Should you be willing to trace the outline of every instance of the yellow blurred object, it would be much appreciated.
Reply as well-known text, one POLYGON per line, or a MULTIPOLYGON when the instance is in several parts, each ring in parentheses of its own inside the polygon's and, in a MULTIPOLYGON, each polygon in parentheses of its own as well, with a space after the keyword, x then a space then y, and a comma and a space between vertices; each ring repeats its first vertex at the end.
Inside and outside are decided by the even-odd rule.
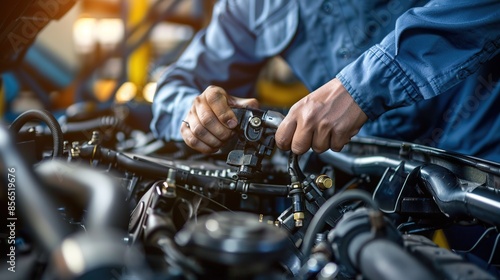
POLYGON ((137 94, 138 89, 136 85, 134 83, 130 82, 126 82, 121 85, 116 94, 115 99, 117 103, 122 104, 120 103, 125 103, 133 99, 137 94))
POLYGON ((436 230, 434 233, 433 238, 433 242, 437 244, 439 247, 447 249, 450 249, 450 247, 446 237, 443 231, 441 230, 436 230))
POLYGON ((152 82, 147 84, 146 85, 143 90, 143 98, 148 102, 152 103, 154 98, 155 93, 157 88, 157 83, 152 82))
MULTIPOLYGON (((130 55, 128 63, 128 80, 134 83, 140 90, 144 87, 147 81, 148 77, 148 68, 151 52, 151 47, 148 41, 139 47, 130 55)), ((138 23, 144 18, 147 13, 149 6, 150 1, 146 0, 129 0, 129 27, 134 26, 138 23)))
POLYGON ((108 101, 111 96, 116 85, 116 81, 114 80, 99 80, 94 83, 93 88, 96 97, 98 101, 103 102, 108 101))
POLYGON ((305 96, 309 93, 308 89, 300 82, 296 82, 288 84, 280 83, 261 79, 257 84, 257 90, 259 94, 259 100, 262 105, 267 105, 279 107, 290 107, 299 100, 305 96))

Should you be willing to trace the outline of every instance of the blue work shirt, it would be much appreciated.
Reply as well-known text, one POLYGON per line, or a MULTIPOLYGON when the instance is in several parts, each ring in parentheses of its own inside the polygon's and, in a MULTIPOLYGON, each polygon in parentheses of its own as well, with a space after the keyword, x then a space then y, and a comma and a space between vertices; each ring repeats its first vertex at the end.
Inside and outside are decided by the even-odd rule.
POLYGON ((150 127, 157 137, 167 140, 181 140, 180 129, 181 121, 187 114, 195 97, 210 85, 220 86, 232 95, 240 97, 255 97, 255 84, 259 71, 269 58, 278 55, 286 60, 298 78, 312 91, 334 78, 338 78, 370 119, 361 130, 360 135, 370 135, 415 142, 500 162, 500 54, 500 1, 494 0, 389 1, 343 0, 308 1, 287 0, 251 1, 246 0, 226 1, 222 0, 215 5, 212 19, 208 27, 198 33, 181 57, 162 75, 153 105, 153 120, 150 127))

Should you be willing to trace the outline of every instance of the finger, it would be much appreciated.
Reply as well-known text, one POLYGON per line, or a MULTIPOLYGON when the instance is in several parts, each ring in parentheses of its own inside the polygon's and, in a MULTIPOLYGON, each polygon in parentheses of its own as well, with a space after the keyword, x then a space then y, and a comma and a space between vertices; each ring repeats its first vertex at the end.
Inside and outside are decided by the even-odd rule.
POLYGON ((253 98, 241 98, 230 96, 228 99, 228 103, 231 107, 244 108, 248 108, 259 109, 260 105, 257 99, 253 98))
POLYGON ((300 155, 308 151, 312 144, 313 133, 312 131, 308 129, 302 128, 298 125, 293 136, 291 147, 292 152, 298 155, 300 155))
POLYGON ((330 148, 330 140, 331 138, 329 130, 325 129, 317 129, 314 133, 314 134, 312 138, 312 149, 317 153, 322 153, 330 148))
POLYGON ((207 103, 202 101, 204 99, 196 99, 193 107, 199 120, 203 127, 207 130, 220 141, 224 141, 230 138, 232 130, 223 125, 219 120, 215 114, 207 103))
POLYGON ((218 148, 222 145, 222 141, 220 140, 215 136, 203 125, 198 117, 198 112, 199 108, 193 107, 192 108, 193 113, 189 119, 190 129, 190 130, 194 136, 203 142, 207 145, 213 148, 218 148))
POLYGON ((220 123, 227 127, 227 128, 232 129, 237 126, 237 119, 234 113, 231 109, 228 103, 228 96, 226 92, 221 87, 209 86, 205 91, 203 95, 205 98, 208 105, 218 119, 220 123))
POLYGON ((283 121, 279 126, 276 132, 275 137, 276 145, 282 150, 287 151, 291 149, 291 145, 293 136, 294 135, 297 124, 295 120, 289 121, 286 117, 283 121))
POLYGON ((350 139, 344 139, 340 134, 336 133, 332 133, 330 140, 330 149, 334 151, 339 152, 343 147, 349 140, 350 139))
POLYGON ((186 144, 193 149, 206 154, 212 153, 218 150, 211 147, 207 145, 197 138, 194 135, 188 128, 187 130, 182 133, 183 138, 186 144))
MULTIPOLYGON (((211 153, 216 151, 217 150, 209 146, 195 136, 191 130, 190 126, 188 127, 189 126, 183 124, 181 127, 181 134, 184 141, 187 145, 193 149, 203 153, 211 153)), ((189 124, 189 118, 186 118, 186 120, 189 124)))

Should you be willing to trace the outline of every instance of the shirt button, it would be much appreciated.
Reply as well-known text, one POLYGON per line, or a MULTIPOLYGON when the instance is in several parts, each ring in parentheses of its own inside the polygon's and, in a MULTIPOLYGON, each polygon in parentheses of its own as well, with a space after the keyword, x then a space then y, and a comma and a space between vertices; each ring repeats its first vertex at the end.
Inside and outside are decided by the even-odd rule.
POLYGON ((325 1, 322 5, 322 9, 327 13, 331 13, 333 10, 333 4, 329 1, 325 1))

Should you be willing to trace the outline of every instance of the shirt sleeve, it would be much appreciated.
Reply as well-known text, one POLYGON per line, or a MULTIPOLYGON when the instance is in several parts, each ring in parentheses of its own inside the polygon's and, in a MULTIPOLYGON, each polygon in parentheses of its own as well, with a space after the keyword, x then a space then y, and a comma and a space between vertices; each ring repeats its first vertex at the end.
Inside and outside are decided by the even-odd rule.
POLYGON ((159 81, 152 107, 153 117, 151 128, 156 137, 168 140, 181 140, 180 127, 182 120, 187 114, 195 97, 205 90, 210 84, 222 87, 231 95, 241 97, 252 97, 255 91, 254 86, 260 70, 269 57, 276 55, 283 50, 292 39, 298 24, 298 6, 296 1, 281 0, 267 1, 228 0, 217 2, 214 8, 211 22, 206 29, 197 33, 188 47, 177 61, 164 73, 159 81))
POLYGON ((462 81, 500 52, 500 1, 494 0, 468 1, 458 0, 434 0, 423 7, 410 9, 398 18, 394 31, 390 33, 378 44, 370 48, 336 75, 358 104, 371 120, 391 109, 410 105, 422 99, 428 99, 446 91, 462 81))

